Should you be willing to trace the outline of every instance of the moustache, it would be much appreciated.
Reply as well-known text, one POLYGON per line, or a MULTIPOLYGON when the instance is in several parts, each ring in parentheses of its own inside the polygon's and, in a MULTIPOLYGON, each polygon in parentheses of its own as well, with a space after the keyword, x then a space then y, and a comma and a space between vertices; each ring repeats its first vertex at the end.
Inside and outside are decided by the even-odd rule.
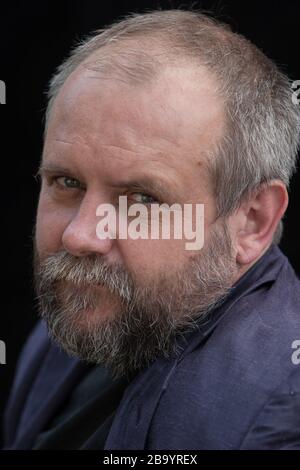
POLYGON ((89 287, 105 287, 113 294, 115 294, 127 301, 131 299, 134 291, 135 285, 133 280, 129 273, 119 264, 110 265, 103 261, 102 257, 93 254, 82 258, 76 257, 65 251, 61 251, 51 255, 41 261, 37 259, 35 265, 35 278, 38 284, 39 290, 49 289, 49 287, 64 281, 69 282, 81 288, 84 286, 89 287))

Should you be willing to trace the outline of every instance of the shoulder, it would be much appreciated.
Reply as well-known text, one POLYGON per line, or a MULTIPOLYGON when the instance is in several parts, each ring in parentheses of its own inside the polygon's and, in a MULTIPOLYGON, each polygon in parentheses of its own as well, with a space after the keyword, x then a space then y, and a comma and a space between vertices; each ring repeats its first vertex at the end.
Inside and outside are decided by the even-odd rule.
MULTIPOLYGON (((300 365, 296 366, 292 358, 295 353, 295 341, 300 340, 300 282, 289 263, 284 263, 281 271, 275 281, 258 286, 236 302, 206 339, 198 343, 177 365, 160 400, 153 418, 149 436, 149 445, 155 448, 176 448, 213 449, 251 448, 253 437, 264 424, 268 427, 268 421, 276 404, 276 418, 273 423, 279 434, 283 434, 285 427, 290 427, 290 433, 300 434, 299 419, 300 421, 299 398, 300 365)), ((271 445, 275 448, 280 444, 275 440, 271 445)))
POLYGON ((45 355, 49 348, 51 344, 48 334, 47 328, 45 322, 41 320, 39 320, 32 330, 25 343, 22 350, 18 361, 17 370, 17 374, 22 372, 22 370, 32 366, 34 362, 40 361, 41 357, 45 355))
POLYGON ((13 383, 10 393, 9 399, 5 409, 4 418, 4 431, 6 443, 9 442, 14 434, 21 411, 28 392, 38 372, 51 345, 48 335, 46 324, 42 321, 38 321, 38 322, 33 329, 24 345, 19 358, 13 383))
POLYGON ((288 376, 270 396, 258 413, 243 440, 239 449, 248 450, 269 450, 273 449, 280 450, 300 450, 300 363, 294 369, 288 376))

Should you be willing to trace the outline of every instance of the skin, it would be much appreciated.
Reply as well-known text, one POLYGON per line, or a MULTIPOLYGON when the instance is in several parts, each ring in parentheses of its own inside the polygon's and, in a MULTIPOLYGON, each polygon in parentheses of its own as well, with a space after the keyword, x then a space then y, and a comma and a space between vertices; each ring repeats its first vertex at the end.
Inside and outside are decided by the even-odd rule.
MULTIPOLYGON (((119 81, 98 79, 97 73, 80 66, 66 81, 54 103, 45 142, 41 166, 42 184, 38 208, 36 230, 36 246, 41 259, 62 249, 80 258, 94 252, 102 255, 108 263, 121 263, 131 273, 140 285, 144 285, 158 273, 177 271, 196 253, 185 250, 185 240, 139 240, 99 239, 96 235, 96 207, 103 202, 115 204, 120 195, 127 195, 129 203, 149 201, 148 195, 170 205, 174 203, 203 203, 205 207, 204 232, 205 244, 209 241, 210 231, 216 220, 215 200, 207 170, 207 154, 222 135, 225 126, 223 105, 216 93, 216 84, 205 70, 196 70, 191 67, 166 67, 155 82, 136 87, 119 81), (124 182, 129 180, 140 181, 145 175, 153 181, 162 180, 163 194, 150 192, 142 182, 138 189, 124 182), (66 188, 66 176, 79 182, 80 188, 66 188)), ((233 284, 260 258, 270 245, 277 225, 288 204, 288 196, 284 183, 275 179, 268 188, 241 204, 238 210, 228 218, 228 222, 239 270, 233 284)), ((108 297, 101 308, 113 316, 114 306, 108 297)))

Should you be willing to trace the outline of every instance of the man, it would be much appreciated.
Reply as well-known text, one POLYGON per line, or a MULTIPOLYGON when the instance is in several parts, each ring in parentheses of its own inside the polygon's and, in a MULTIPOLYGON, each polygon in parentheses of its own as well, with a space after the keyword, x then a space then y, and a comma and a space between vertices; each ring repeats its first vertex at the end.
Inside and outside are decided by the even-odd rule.
POLYGON ((6 449, 300 449, 300 368, 295 354, 300 334, 300 283, 290 264, 278 247, 282 230, 282 220, 288 204, 288 184, 295 169, 300 127, 300 110, 293 102, 289 80, 254 45, 222 24, 200 13, 171 10, 132 16, 97 33, 77 47, 57 71, 50 84, 43 154, 39 174, 42 180, 35 234, 35 279, 41 319, 24 348, 5 417, 6 449), (140 225, 162 223, 152 217, 151 208, 160 205, 204 205, 204 246, 199 250, 186 250, 186 238, 121 237, 119 224, 114 232, 107 220, 106 236, 98 236, 99 208, 108 203, 120 213, 120 196, 125 196, 130 207, 139 202, 144 210, 140 225))

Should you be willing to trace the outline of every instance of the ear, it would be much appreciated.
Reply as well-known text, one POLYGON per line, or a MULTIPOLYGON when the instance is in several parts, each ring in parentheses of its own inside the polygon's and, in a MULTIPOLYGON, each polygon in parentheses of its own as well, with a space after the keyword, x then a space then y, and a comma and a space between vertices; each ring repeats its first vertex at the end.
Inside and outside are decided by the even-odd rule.
POLYGON ((277 226, 284 214, 288 205, 288 193, 285 184, 280 180, 272 180, 272 181, 262 185, 243 203, 234 215, 233 223, 236 252, 236 261, 241 265, 245 265, 255 262, 268 247, 272 242, 277 226))

